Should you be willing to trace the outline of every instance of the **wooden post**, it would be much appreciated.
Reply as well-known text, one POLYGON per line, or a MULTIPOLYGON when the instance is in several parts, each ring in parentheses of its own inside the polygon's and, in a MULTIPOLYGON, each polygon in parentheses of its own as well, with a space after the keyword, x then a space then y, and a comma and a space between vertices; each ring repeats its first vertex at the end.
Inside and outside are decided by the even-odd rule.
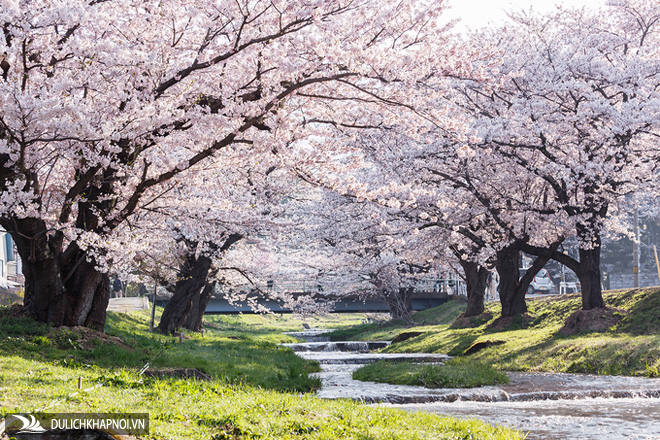
POLYGON ((658 256, 656 247, 655 245, 653 246, 654 250, 655 258, 656 262, 656 266, 658 274, 659 280, 660 278, 660 265, 658 261, 658 256))

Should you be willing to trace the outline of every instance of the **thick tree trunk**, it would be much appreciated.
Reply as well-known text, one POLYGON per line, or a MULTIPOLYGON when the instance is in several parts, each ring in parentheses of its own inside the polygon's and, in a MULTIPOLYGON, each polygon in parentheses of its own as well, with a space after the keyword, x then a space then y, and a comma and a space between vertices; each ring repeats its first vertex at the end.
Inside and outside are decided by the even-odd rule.
POLYGON ((194 297, 191 309, 183 325, 183 327, 193 331, 198 332, 202 330, 203 315, 214 292, 216 283, 213 281, 206 284, 200 294, 201 295, 194 297))
POLYGON ((510 317, 528 312, 525 299, 526 290, 529 283, 523 288, 520 282, 519 260, 520 256, 520 251, 516 248, 505 248, 497 252, 496 261, 496 268, 500 277, 499 290, 500 300, 502 307, 502 317, 510 317))
POLYGON ((467 296, 468 301, 466 310, 463 315, 465 317, 471 317, 481 315, 484 311, 484 298, 487 285, 488 275, 489 271, 484 267, 475 262, 470 261, 460 260, 459 262, 465 273, 467 296))
POLYGON ((2 225, 11 235, 22 261, 23 271, 25 278, 25 287, 24 304, 32 316, 39 322, 51 323, 55 326, 64 325, 66 310, 71 307, 67 304, 59 266, 59 257, 62 251, 62 243, 55 240, 63 238, 56 234, 49 237, 45 223, 41 219, 26 218, 22 219, 2 219, 2 225))
POLYGON ((93 263, 87 262, 85 253, 77 249, 74 253, 74 257, 70 265, 65 265, 62 273, 66 273, 65 282, 66 291, 75 293, 75 299, 72 303, 74 311, 65 318, 65 326, 84 326, 103 331, 106 319, 106 312, 110 297, 110 280, 108 274, 99 272, 93 263))
POLYGON ((593 240, 593 246, 589 249, 579 249, 580 262, 576 274, 581 284, 582 300, 582 310, 590 310, 596 308, 605 308, 606 306, 602 295, 601 276, 600 264, 601 244, 600 235, 593 240))
MULTIPOLYGON (((179 271, 179 279, 174 287, 174 294, 167 304, 158 327, 161 332, 171 333, 181 327, 196 331, 201 331, 203 315, 214 291, 215 283, 206 283, 211 273, 212 260, 207 254, 196 257, 194 249, 199 243, 186 241, 184 237, 180 237, 189 247, 189 252, 179 271)), ((221 246, 210 242, 211 247, 223 254, 235 243, 244 237, 240 234, 229 234, 221 246)))
POLYGON ((73 326, 82 325, 102 331, 104 327, 106 311, 110 294, 108 275, 97 270, 91 257, 73 242, 63 252, 63 235, 59 232, 48 232, 43 220, 31 218, 24 219, 2 219, 0 223, 12 236, 21 257, 25 279, 25 291, 24 304, 32 316, 39 322, 51 323, 55 326, 73 326))
POLYGON ((207 283, 207 279, 212 261, 209 257, 202 255, 197 259, 191 252, 179 271, 181 279, 175 284, 174 294, 167 304, 165 308, 158 327, 160 331, 167 333, 172 333, 178 328, 184 327, 189 314, 193 308, 193 303, 199 300, 202 290, 207 283))

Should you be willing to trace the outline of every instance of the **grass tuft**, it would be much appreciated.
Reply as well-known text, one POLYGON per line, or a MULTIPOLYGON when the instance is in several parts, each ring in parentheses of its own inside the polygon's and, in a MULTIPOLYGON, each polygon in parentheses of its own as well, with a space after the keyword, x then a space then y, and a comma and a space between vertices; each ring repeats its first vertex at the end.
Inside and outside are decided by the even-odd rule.
POLYGON ((397 362, 379 361, 364 366, 356 370, 353 374, 353 380, 380 382, 402 385, 416 385, 431 388, 469 388, 487 385, 504 384, 509 382, 506 374, 496 370, 487 364, 469 362, 463 359, 455 358, 443 364, 425 364, 409 362, 397 362))

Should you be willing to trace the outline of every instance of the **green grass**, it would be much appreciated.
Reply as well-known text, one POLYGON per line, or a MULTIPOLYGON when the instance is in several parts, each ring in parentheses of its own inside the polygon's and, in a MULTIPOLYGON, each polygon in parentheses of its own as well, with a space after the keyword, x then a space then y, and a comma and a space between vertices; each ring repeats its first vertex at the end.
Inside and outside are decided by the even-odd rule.
POLYGON ((320 369, 318 364, 301 359, 290 350, 275 344, 281 342, 294 342, 293 338, 264 330, 251 333, 237 330, 208 332, 204 337, 191 333, 191 338, 180 345, 175 337, 148 332, 149 316, 147 312, 136 312, 131 314, 109 313, 106 327, 108 335, 118 337, 124 344, 104 343, 95 333, 82 328, 63 328, 53 329, 46 325, 36 323, 28 318, 15 318, 0 314, 0 334, 7 336, 0 339, 0 351, 6 354, 15 354, 27 359, 44 360, 63 365, 92 365, 110 370, 117 367, 139 369, 148 363, 153 368, 196 368, 209 375, 230 384, 242 384, 271 389, 291 391, 309 391, 320 387, 320 381, 307 375, 320 369))
POLYGON ((380 361, 366 365, 353 372, 353 379, 364 381, 382 382, 403 385, 416 385, 431 388, 468 388, 489 385, 508 383, 508 378, 506 374, 498 371, 488 365, 466 361, 459 358, 455 358, 443 364, 425 364, 409 362, 396 362, 380 361))
POLYGON ((282 332, 295 331, 303 331, 303 322, 313 328, 340 329, 353 327, 359 325, 373 316, 380 318, 380 315, 360 313, 346 313, 309 317, 302 320, 298 315, 286 314, 269 314, 265 315, 255 314, 213 315, 205 315, 203 320, 225 331, 232 331, 247 332, 251 334, 270 334, 279 336, 282 332))
POLYGON ((570 314, 580 309, 580 298, 576 295, 541 298, 528 301, 529 315, 527 319, 517 318, 506 328, 498 330, 488 328, 500 314, 500 303, 488 302, 487 307, 488 316, 480 323, 468 328, 450 328, 452 312, 456 312, 457 304, 450 303, 425 311, 421 319, 419 313, 414 315, 417 325, 412 327, 397 323, 382 325, 364 325, 342 330, 342 335, 348 335, 357 340, 392 339, 402 332, 421 331, 421 335, 390 346, 382 351, 389 352, 414 352, 443 353, 460 357, 472 344, 482 342, 502 342, 464 357, 472 361, 491 365, 498 370, 564 372, 660 377, 660 291, 653 289, 630 290, 606 292, 604 296, 608 306, 624 309, 623 319, 616 325, 604 331, 567 336, 559 332, 570 314), (428 319, 435 314, 440 318, 435 322, 428 319))
MULTIPOLYGON (((148 333, 148 313, 108 314, 107 336, 81 329, 56 329, 22 318, 13 317, 7 309, 0 309, 0 417, 12 412, 146 412, 150 414, 150 439, 190 439, 361 439, 462 439, 473 438, 498 440, 523 438, 518 432, 473 421, 461 421, 429 414, 400 411, 389 408, 373 407, 350 401, 324 401, 305 391, 314 389, 319 383, 307 374, 318 369, 318 364, 300 359, 289 349, 276 346, 276 342, 293 340, 279 333, 284 330, 300 330, 300 323, 287 316, 210 317, 214 327, 203 337, 196 335, 180 344, 175 337, 148 333), (147 378, 139 374, 140 368, 148 362, 154 368, 198 368, 213 377, 210 381, 147 378), (77 386, 80 377, 83 385, 80 391, 77 386)), ((337 324, 332 321, 346 318, 329 318, 328 325, 337 324)), ((351 323, 362 321, 348 317, 351 323)))

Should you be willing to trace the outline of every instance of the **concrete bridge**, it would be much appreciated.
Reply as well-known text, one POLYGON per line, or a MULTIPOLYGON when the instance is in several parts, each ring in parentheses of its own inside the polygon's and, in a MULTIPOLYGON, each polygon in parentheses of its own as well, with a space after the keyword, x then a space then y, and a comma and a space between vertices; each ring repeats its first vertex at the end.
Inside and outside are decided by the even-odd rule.
MULTIPOLYGON (((421 281, 416 284, 412 300, 412 310, 419 311, 438 306, 448 301, 453 294, 464 294, 465 287, 460 280, 434 279, 421 281)), ((302 282, 281 284, 270 283, 264 286, 243 286, 234 288, 239 292, 252 292, 250 297, 260 305, 276 313, 291 313, 292 311, 284 307, 276 301, 266 298, 258 293, 260 289, 264 292, 276 292, 280 291, 295 292, 294 295, 301 295, 316 293, 315 300, 324 301, 322 293, 318 290, 316 285, 309 283, 302 282)), ((327 300, 334 303, 331 309, 331 313, 349 313, 390 312, 389 307, 384 300, 376 298, 360 298, 356 296, 347 296, 339 299, 330 298, 327 300)), ((231 304, 223 295, 223 291, 219 291, 209 302, 205 314, 225 314, 254 313, 248 303, 231 304)), ((158 297, 157 305, 166 306, 168 298, 158 297)))
MULTIPOLYGON (((334 303, 331 313, 362 313, 389 312, 389 309, 384 300, 372 299, 362 300, 358 298, 344 298, 334 303)), ((230 304, 228 300, 216 297, 211 299, 204 314, 233 314, 244 313, 244 314, 255 313, 248 304, 230 304)), ((412 299, 412 306, 415 311, 423 310, 441 305, 449 300, 449 295, 439 296, 433 297, 417 297, 412 299)), ((281 304, 271 300, 262 300, 258 303, 275 313, 291 313, 292 311, 283 307, 281 304)), ((170 299, 164 298, 158 298, 157 303, 160 306, 165 306, 170 299)))

